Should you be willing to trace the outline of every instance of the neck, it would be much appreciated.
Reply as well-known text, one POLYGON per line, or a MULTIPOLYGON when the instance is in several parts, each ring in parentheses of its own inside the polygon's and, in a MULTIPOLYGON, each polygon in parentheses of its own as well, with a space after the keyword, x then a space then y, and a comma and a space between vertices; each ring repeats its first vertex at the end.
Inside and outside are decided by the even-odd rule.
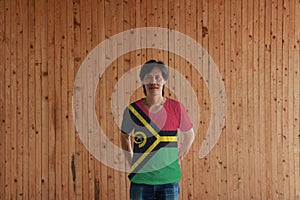
POLYGON ((148 105, 149 106, 162 104, 164 100, 164 97, 162 95, 159 95, 155 96, 148 96, 146 97, 146 101, 148 105))

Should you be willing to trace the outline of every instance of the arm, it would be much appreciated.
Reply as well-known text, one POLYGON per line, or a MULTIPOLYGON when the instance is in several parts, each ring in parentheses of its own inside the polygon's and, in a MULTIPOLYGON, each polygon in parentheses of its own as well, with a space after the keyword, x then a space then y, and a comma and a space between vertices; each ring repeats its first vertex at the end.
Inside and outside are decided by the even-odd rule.
POLYGON ((131 141, 130 137, 132 137, 128 134, 121 133, 120 135, 122 136, 120 138, 121 142, 121 146, 124 151, 124 154, 127 161, 129 165, 131 165, 131 161, 133 156, 133 153, 131 145, 131 141))
POLYGON ((178 155, 179 159, 180 162, 186 154, 187 154, 193 142, 195 135, 194 137, 194 132, 193 128, 188 131, 182 133, 183 137, 183 141, 179 149, 178 155))

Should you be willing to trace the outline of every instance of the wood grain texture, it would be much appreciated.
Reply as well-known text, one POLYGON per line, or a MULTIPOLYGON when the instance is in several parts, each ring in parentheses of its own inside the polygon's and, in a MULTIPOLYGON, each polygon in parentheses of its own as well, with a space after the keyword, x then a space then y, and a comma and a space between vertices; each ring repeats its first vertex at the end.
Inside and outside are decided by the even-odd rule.
MULTIPOLYGON (((208 87, 220 88, 219 83, 211 83, 211 61, 193 51, 189 45, 180 46, 177 38, 163 38, 158 35, 147 35, 144 40, 153 48, 132 50, 114 60, 108 55, 102 64, 109 64, 101 77, 95 77, 85 72, 81 78, 82 83, 87 83, 92 80, 98 81, 95 99, 83 97, 83 106, 88 106, 94 102, 97 119, 109 141, 118 147, 120 130, 114 118, 122 116, 123 109, 117 103, 113 114, 111 101, 113 92, 118 92, 118 103, 128 102, 124 90, 130 88, 135 90, 130 97, 131 102, 144 96, 137 74, 131 70, 150 59, 163 60, 169 68, 178 72, 190 83, 195 93, 200 111, 200 117, 195 140, 191 149, 181 164, 182 176, 180 183, 180 199, 300 199, 300 31, 300 0, 169 0, 165 1, 155 0, 90 0, 84 1, 50 0, 46 1, 32 0, 0 0, 0 199, 129 199, 129 190, 130 184, 126 173, 105 165, 88 151, 103 152, 99 158, 104 160, 110 158, 111 152, 105 151, 109 145, 102 134, 98 142, 88 136, 81 138, 74 123, 77 114, 73 112, 74 81, 82 63, 97 45, 114 35, 134 28, 151 27, 160 27, 178 31, 191 37, 207 51, 217 66, 226 89, 227 110, 224 129, 213 150, 203 159, 199 159, 199 152, 211 120, 213 105, 208 87), (182 56, 155 47, 156 42, 167 48, 174 44, 176 52, 182 51, 186 57, 200 57, 202 75, 182 56), (128 72, 134 77, 116 91, 115 86, 128 72), (82 139, 89 141, 84 145, 82 139)), ((194 105, 189 99, 192 95, 172 71, 169 81, 174 84, 175 88, 166 88, 166 96, 178 98, 180 93, 188 108, 194 105)), ((91 124, 96 120, 90 117, 91 113, 84 113, 83 123, 91 124)), ((122 52, 124 47, 112 48, 106 55, 122 52)), ((114 159, 114 167, 125 167, 124 163, 119 162, 120 156, 114 159)), ((130 38, 129 45, 140 45, 138 38, 130 38)), ((188 111, 191 115, 195 114, 193 109, 188 111)), ((94 128, 85 131, 95 132, 94 128)))

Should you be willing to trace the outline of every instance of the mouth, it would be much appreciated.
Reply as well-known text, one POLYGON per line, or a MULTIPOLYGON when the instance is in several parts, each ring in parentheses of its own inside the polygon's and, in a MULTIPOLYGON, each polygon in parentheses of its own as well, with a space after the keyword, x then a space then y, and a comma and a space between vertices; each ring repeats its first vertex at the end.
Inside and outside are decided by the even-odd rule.
POLYGON ((149 87, 150 90, 154 90, 159 89, 159 85, 155 84, 150 84, 149 87))

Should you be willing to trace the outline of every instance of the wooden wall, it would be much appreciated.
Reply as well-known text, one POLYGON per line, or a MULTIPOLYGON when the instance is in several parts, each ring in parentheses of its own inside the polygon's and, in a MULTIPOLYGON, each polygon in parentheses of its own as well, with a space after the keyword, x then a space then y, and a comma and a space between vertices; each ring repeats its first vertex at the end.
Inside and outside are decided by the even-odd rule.
MULTIPOLYGON (((110 98, 114 86, 119 78, 130 69, 152 58, 162 60, 185 76, 190 82, 196 92, 201 112, 198 132, 192 149, 182 163, 183 175, 180 185, 181 189, 180 199, 300 199, 300 0, 171 0, 167 1, 153 0, 72 0, 0 0, 0 177, 0 199, 128 199, 129 183, 125 173, 114 170, 102 164, 90 154, 82 144, 74 125, 72 110, 72 96, 74 80, 81 63, 92 49, 107 38, 115 34, 132 28, 151 26, 168 28, 179 31, 193 38, 206 49, 217 65, 225 84, 227 103, 226 125, 217 144, 211 153, 203 159, 199 159, 199 151, 210 120, 211 104, 209 93, 203 80, 185 60, 173 54, 155 49, 145 49, 133 51, 119 58, 111 64, 100 81, 97 90, 97 102, 96 109, 101 124, 111 141, 118 145, 118 128, 113 121, 110 106, 110 98)), ((135 100, 143 95, 139 88, 130 99, 135 100)))

